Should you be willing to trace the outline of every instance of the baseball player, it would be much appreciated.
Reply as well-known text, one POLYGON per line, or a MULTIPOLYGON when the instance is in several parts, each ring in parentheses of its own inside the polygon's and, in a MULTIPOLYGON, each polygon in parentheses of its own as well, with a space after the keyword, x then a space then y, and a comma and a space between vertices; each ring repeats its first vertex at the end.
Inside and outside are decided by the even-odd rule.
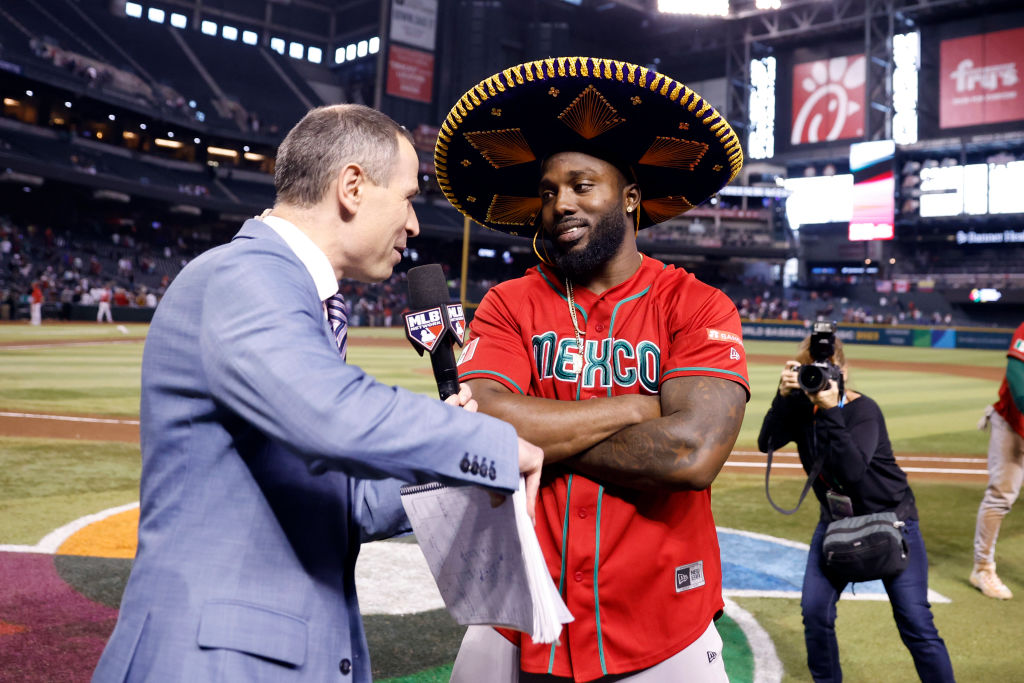
POLYGON ((974 566, 969 578, 971 584, 978 588, 986 597, 1010 600, 1013 594, 995 572, 995 548, 1001 522, 1018 497, 1024 477, 1024 379, 1024 322, 1015 330, 1007 355, 1008 359, 1006 372, 1000 387, 998 401, 987 409, 985 418, 980 426, 989 426, 991 430, 988 451, 989 482, 978 511, 974 541, 974 566))
POLYGON ((673 216, 714 194, 738 172, 743 159, 729 125, 692 91, 666 77, 626 63, 566 57, 519 65, 485 80, 458 103, 442 129, 435 158, 442 189, 455 206, 485 226, 509 232, 527 229, 543 262, 522 277, 491 288, 477 310, 459 364, 460 380, 470 385, 483 411, 507 420, 545 451, 545 474, 538 502, 536 531, 552 577, 574 617, 556 645, 540 645, 517 633, 470 626, 453 671, 452 681, 591 681, 607 677, 638 683, 727 680, 714 620, 722 611, 720 556, 708 489, 736 441, 749 391, 739 316, 729 298, 686 272, 638 252, 636 231, 673 216))

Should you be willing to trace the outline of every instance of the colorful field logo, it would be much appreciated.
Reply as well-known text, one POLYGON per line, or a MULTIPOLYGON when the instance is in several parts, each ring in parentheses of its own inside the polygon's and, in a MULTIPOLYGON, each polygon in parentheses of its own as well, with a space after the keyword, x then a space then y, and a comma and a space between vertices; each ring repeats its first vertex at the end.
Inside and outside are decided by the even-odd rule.
POLYGON ((407 314, 405 319, 408 338, 428 352, 432 351, 443 331, 445 324, 440 306, 422 311, 407 314))

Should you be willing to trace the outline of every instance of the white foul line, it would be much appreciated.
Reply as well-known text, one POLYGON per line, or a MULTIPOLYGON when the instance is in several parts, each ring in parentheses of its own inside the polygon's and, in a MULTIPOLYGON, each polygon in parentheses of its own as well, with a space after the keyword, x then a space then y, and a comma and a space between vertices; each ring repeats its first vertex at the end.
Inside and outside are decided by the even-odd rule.
POLYGON ((115 424, 138 425, 140 424, 139 420, 70 416, 10 412, 0 412, 0 417, 53 420, 56 421, 77 422, 107 424, 115 424))

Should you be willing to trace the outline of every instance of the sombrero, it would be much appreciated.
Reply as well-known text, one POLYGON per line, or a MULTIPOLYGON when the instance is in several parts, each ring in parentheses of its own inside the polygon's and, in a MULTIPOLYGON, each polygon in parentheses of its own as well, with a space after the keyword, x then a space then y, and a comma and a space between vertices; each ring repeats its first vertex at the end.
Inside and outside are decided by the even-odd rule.
POLYGON ((551 154, 568 150, 585 152, 612 162, 640 185, 642 197, 637 226, 644 228, 680 215, 714 195, 737 175, 744 161, 739 138, 725 119, 694 91, 667 76, 630 63, 600 58, 560 57, 524 63, 491 76, 469 90, 453 107, 440 129, 434 157, 437 181, 451 205, 482 226, 514 235, 533 235, 541 204, 537 189, 542 161, 551 154))

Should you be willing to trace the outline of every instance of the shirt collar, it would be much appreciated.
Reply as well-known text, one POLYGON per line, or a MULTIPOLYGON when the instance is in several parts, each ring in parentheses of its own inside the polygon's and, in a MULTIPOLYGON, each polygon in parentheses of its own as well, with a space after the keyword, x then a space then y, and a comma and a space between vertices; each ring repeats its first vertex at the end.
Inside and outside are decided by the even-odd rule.
POLYGON ((268 215, 260 219, 275 231, 285 242, 308 271, 314 282, 320 300, 324 301, 339 291, 338 282, 334 275, 334 271, 327 257, 313 241, 294 224, 278 216, 268 215))

